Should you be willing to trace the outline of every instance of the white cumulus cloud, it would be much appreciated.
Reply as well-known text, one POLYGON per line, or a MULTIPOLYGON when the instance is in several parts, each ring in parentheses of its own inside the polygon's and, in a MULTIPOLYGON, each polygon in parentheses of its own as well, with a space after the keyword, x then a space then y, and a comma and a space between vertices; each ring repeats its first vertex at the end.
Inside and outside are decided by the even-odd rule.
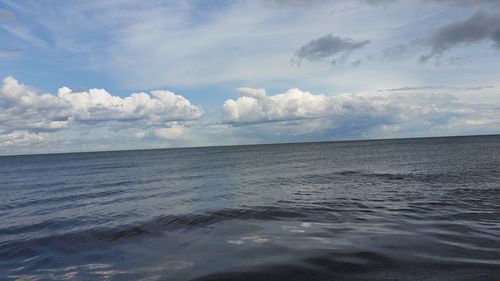
POLYGON ((272 96, 267 96, 266 91, 262 89, 242 88, 237 89, 243 96, 235 100, 230 99, 225 101, 224 106, 226 117, 229 121, 243 122, 266 121, 271 121, 317 117, 324 115, 327 110, 333 105, 330 101, 330 98, 323 95, 316 95, 296 89, 291 89, 284 93, 272 96))
POLYGON ((58 97, 67 102, 71 106, 74 117, 78 120, 104 120, 102 121, 117 120, 146 119, 153 121, 166 121, 191 120, 199 118, 202 113, 201 108, 192 105, 190 101, 181 96, 168 91, 152 91, 151 96, 146 93, 136 93, 124 98, 113 96, 103 89, 92 89, 82 92, 73 92, 67 87, 59 88, 58 97))
POLYGON ((460 102, 455 96, 445 93, 388 93, 366 94, 344 94, 333 96, 315 94, 297 89, 291 89, 281 94, 269 95, 262 89, 241 88, 237 90, 243 95, 236 100, 230 99, 226 100, 223 106, 227 122, 240 126, 258 123, 277 122, 283 123, 282 127, 294 127, 290 134, 315 133, 328 130, 330 136, 363 136, 379 134, 381 136, 402 136, 406 133, 421 133, 437 132, 454 134, 467 133, 475 133, 475 128, 485 131, 491 131, 500 128, 500 105, 495 103, 489 104, 476 104, 460 102), (489 130, 485 130, 484 124, 488 125, 489 130), (480 122, 470 120, 481 120, 480 122))
POLYGON ((298 89, 291 89, 283 93, 271 96, 267 96, 264 90, 259 90, 247 88, 240 88, 239 91, 243 96, 235 100, 230 99, 225 101, 224 106, 226 117, 229 121, 238 122, 273 121, 280 121, 298 119, 304 119, 339 115, 368 114, 378 114, 388 110, 392 104, 390 98, 379 96, 369 97, 361 95, 344 95, 334 96, 316 95, 309 92, 298 89), (256 91, 260 91, 260 95, 253 94, 256 91))
POLYGON ((149 94, 144 92, 134 93, 126 97, 113 96, 104 89, 91 89, 87 91, 73 91, 67 87, 60 88, 57 95, 45 93, 41 94, 31 87, 22 84, 12 77, 7 77, 3 80, 0 90, 0 124, 4 129, 17 130, 53 130, 62 129, 81 122, 91 121, 95 122, 143 120, 152 124, 174 121, 182 121, 198 119, 202 115, 203 111, 200 107, 193 105, 185 98, 168 91, 159 90, 153 91, 149 94))

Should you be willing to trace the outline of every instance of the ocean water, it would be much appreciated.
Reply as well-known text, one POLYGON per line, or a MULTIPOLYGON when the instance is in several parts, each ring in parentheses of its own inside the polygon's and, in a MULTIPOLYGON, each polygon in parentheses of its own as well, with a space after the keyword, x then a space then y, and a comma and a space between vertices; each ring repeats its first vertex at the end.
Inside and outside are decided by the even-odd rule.
POLYGON ((266 145, 135 151, 62 154, 0 157, 0 280, 500 280, 500 136, 266 145))

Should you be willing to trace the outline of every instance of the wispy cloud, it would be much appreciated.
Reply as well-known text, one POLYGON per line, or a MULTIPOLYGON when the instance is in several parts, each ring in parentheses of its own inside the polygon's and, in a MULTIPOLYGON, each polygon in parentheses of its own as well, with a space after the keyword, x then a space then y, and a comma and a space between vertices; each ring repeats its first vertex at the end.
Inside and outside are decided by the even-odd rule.
POLYGON ((12 12, 7 10, 1 9, 0 10, 0 22, 5 21, 10 21, 15 19, 15 14, 12 12))
POLYGON ((500 3, 496 0, 420 0, 423 2, 433 2, 441 4, 450 5, 454 5, 467 7, 474 6, 479 6, 500 7, 500 3))
POLYGON ((12 47, 8 47, 0 46, 0 52, 13 53, 21 52, 23 50, 20 48, 12 47))
POLYGON ((479 91, 485 89, 490 89, 495 88, 495 86, 488 85, 484 86, 465 87, 447 86, 420 86, 408 87, 392 88, 381 90, 378 91, 397 92, 415 91, 428 90, 445 90, 452 91, 456 90, 475 91, 479 91))
POLYGON ((3 134, 0 133, 0 147, 4 147, 4 148, 8 147, 31 146, 35 146, 38 144, 42 143, 47 140, 47 133, 37 133, 22 131, 14 131, 9 133, 3 134))

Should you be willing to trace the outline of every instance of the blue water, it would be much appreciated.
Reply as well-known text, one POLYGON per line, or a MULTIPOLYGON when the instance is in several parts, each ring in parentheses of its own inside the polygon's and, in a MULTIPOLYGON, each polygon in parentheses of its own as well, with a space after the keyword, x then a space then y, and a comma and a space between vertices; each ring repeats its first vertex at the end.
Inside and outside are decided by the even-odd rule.
POLYGON ((16 156, 0 157, 0 280, 500 280, 500 136, 467 137, 268 145, 111 152, 16 156))

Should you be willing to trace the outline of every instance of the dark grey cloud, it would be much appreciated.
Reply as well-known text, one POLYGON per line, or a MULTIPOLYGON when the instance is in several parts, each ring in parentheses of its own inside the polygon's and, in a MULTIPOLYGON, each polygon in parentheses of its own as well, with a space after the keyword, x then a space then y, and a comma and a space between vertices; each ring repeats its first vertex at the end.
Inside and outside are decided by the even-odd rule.
POLYGON ((295 59, 298 65, 304 60, 315 61, 320 61, 330 59, 333 64, 335 64, 345 58, 352 52, 365 46, 370 43, 370 40, 357 41, 349 38, 345 38, 337 36, 333 36, 332 34, 327 34, 327 35, 311 41, 299 48, 295 53, 295 59))
POLYGON ((482 12, 478 12, 467 20, 450 23, 444 26, 439 29, 428 39, 427 43, 431 46, 431 51, 427 54, 420 57, 421 62, 426 62, 433 57, 437 56, 450 49, 460 45, 482 42, 487 41, 491 41, 494 47, 500 50, 500 15, 489 15, 482 12))

